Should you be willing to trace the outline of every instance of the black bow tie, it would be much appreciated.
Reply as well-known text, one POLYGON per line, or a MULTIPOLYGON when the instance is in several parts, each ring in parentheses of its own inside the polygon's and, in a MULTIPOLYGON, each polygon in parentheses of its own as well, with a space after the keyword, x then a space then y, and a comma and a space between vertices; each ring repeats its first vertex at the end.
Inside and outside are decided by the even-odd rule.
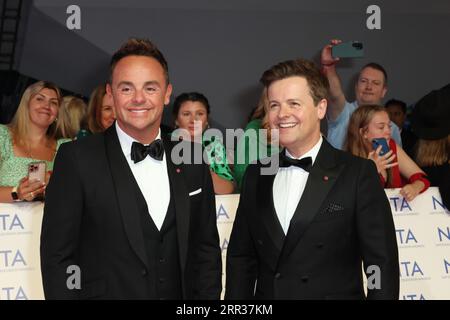
POLYGON ((296 166, 308 172, 309 172, 312 166, 312 159, 311 157, 307 157, 300 159, 295 159, 288 157, 285 153, 285 151, 284 151, 280 153, 280 156, 279 167, 285 167, 296 166))
POLYGON ((161 160, 163 159, 164 149, 162 141, 158 139, 154 141, 151 144, 146 146, 142 144, 137 142, 133 142, 132 144, 131 151, 131 159, 135 162, 133 163, 137 163, 145 159, 147 155, 149 155, 156 160, 162 161, 161 160))

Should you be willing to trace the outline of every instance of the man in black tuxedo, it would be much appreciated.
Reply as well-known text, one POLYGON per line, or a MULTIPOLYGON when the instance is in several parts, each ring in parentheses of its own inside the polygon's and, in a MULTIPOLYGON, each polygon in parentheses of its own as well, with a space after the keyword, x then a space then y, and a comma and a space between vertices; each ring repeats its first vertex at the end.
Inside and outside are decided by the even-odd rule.
POLYGON ((279 161, 279 167, 271 174, 266 174, 261 170, 268 166, 260 163, 251 165, 246 171, 240 201, 227 251, 226 299, 361 299, 365 297, 362 272, 363 267, 369 278, 367 299, 399 299, 399 274, 398 253, 394 227, 390 206, 380 183, 374 163, 368 160, 355 157, 334 148, 320 135, 320 120, 326 115, 328 82, 313 63, 302 59, 283 62, 274 66, 263 74, 261 81, 268 90, 269 101, 266 114, 272 135, 278 132, 280 144, 286 148, 271 161, 279 161))
POLYGON ((41 238, 41 263, 45 297, 51 299, 218 299, 221 291, 221 255, 216 222, 215 201, 210 174, 206 164, 176 165, 171 157, 172 145, 170 139, 160 133, 160 124, 164 106, 169 103, 172 87, 169 82, 167 62, 160 51, 148 40, 130 39, 112 56, 110 82, 107 86, 107 93, 113 96, 117 120, 106 132, 64 145, 60 148, 55 161, 54 171, 47 189, 41 238), (76 288, 75 273, 69 266, 78 266, 81 272, 81 287, 76 288))

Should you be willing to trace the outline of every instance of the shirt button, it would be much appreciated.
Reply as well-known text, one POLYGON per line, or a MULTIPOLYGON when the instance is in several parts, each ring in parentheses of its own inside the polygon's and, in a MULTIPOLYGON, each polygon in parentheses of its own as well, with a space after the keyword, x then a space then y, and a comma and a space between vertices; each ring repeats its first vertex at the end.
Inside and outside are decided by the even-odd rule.
POLYGON ((309 277, 307 276, 303 276, 302 278, 301 276, 301 281, 305 283, 309 281, 309 277))
POLYGON ((281 278, 281 274, 280 273, 276 273, 275 275, 275 279, 280 279, 281 278))
POLYGON ((166 282, 165 281, 165 278, 159 278, 159 282, 162 283, 166 282))
POLYGON ((258 238, 257 242, 259 245, 263 245, 263 241, 259 239, 258 238))
POLYGON ((164 263, 167 261, 163 258, 160 258, 159 261, 159 263, 164 263))
POLYGON ((143 268, 141 272, 142 276, 146 276, 147 275, 147 271, 144 269, 143 268))

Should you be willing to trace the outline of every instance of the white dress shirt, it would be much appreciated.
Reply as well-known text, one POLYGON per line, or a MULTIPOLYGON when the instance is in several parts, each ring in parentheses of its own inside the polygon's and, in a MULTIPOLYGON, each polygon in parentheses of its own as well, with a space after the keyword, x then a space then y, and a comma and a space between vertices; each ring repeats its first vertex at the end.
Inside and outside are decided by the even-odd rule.
MULTIPOLYGON (((138 185, 146 201, 149 212, 150 215, 158 229, 160 230, 164 221, 170 201, 170 186, 167 168, 166 157, 165 152, 162 161, 156 160, 149 156, 137 163, 131 160, 131 146, 134 141, 139 142, 124 132, 116 122, 116 129, 121 147, 127 161, 138 185)), ((161 139, 161 132, 159 130, 157 137, 154 139, 161 139)))
MULTIPOLYGON (((287 234, 291 220, 294 214, 303 193, 309 174, 309 173, 301 168, 294 166, 288 167, 280 167, 274 180, 273 189, 273 200, 277 216, 285 234, 287 234)), ((314 163, 323 141, 322 135, 319 140, 313 148, 299 158, 300 159, 311 156, 313 165, 314 163)), ((286 150, 286 155, 291 158, 295 158, 286 150)))

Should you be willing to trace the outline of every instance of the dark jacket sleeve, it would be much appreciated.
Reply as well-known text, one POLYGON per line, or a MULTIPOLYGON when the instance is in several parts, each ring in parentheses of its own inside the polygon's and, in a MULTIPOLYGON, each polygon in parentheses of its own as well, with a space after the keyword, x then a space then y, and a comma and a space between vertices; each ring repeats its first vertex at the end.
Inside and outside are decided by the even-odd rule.
POLYGON ((251 211, 251 203, 250 196, 255 194, 256 190, 251 190, 251 186, 255 185, 251 179, 257 178, 252 173, 254 166, 250 165, 244 175, 242 191, 227 251, 226 268, 226 288, 225 299, 230 300, 234 300, 253 299, 257 275, 257 260, 256 251, 250 231, 249 226, 248 216, 251 211))
POLYGON ((201 225, 192 227, 196 234, 190 236, 196 239, 193 249, 195 251, 194 258, 195 281, 194 282, 194 299, 219 300, 222 288, 222 265, 220 243, 216 220, 215 194, 214 194, 211 176, 207 166, 203 164, 203 187, 201 209, 201 225))
POLYGON ((378 176, 375 165, 372 161, 363 160, 359 174, 358 181, 358 193, 356 201, 357 218, 356 219, 359 242, 366 276, 371 279, 368 283, 367 299, 399 299, 399 270, 398 249, 396 239, 395 228, 389 202, 383 189, 380 185, 378 176))
MULTIPOLYGON (((46 197, 42 225, 40 245, 41 263, 41 268, 44 292, 46 299, 78 299, 77 290, 70 290, 67 285, 67 279, 75 273, 67 273, 67 267, 77 265, 76 251, 77 252, 82 215, 83 203, 83 196, 80 178, 77 171, 76 162, 73 155, 73 143, 66 143, 61 146, 58 152, 55 160, 53 173, 46 189, 46 197)), ((75 279, 71 278, 70 284, 76 283, 75 279)))

